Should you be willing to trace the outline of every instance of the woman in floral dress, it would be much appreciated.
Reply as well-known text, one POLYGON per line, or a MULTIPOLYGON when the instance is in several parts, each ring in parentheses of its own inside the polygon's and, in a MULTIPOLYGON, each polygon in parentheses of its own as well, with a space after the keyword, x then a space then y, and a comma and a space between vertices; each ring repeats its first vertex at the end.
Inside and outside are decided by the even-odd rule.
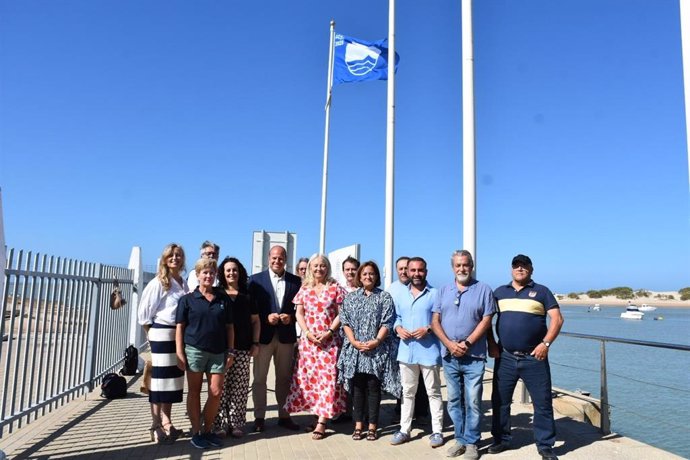
POLYGON ((399 369, 396 359, 394 339, 390 333, 393 327, 395 316, 393 300, 390 294, 378 288, 380 284, 380 273, 376 264, 371 260, 362 264, 358 270, 355 279, 359 288, 347 295, 340 313, 340 319, 346 338, 338 361, 339 381, 344 384, 345 391, 352 391, 354 411, 355 427, 352 437, 356 441, 363 438, 364 407, 368 407, 368 429, 365 439, 373 441, 378 438, 377 429, 382 389, 399 399, 401 392, 399 369))
POLYGON ((338 317, 340 307, 346 293, 331 276, 331 268, 328 259, 323 255, 317 254, 310 259, 306 275, 301 288, 293 301, 296 306, 296 316, 303 338, 299 343, 299 357, 285 406, 286 410, 291 413, 306 411, 313 413, 318 419, 312 435, 313 440, 321 440, 325 435, 327 420, 346 410, 346 394, 341 385, 337 383, 337 374, 336 365, 342 341, 337 331, 340 324, 338 317))

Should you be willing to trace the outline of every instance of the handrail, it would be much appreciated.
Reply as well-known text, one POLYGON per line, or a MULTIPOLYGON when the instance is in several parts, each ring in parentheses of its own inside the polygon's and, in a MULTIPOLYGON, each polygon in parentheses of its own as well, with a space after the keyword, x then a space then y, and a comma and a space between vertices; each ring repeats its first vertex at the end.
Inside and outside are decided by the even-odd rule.
POLYGON ((605 435, 610 434, 610 422, 608 390, 606 366, 606 351, 605 346, 606 342, 621 343, 667 349, 686 351, 690 351, 690 346, 686 345, 619 338, 614 337, 575 333, 561 331, 559 335, 563 336, 583 339, 598 340, 600 343, 600 356, 601 360, 600 377, 600 400, 601 406, 600 410, 601 416, 601 423, 600 430, 605 435))
POLYGON ((637 345, 676 350, 690 351, 690 345, 685 345, 668 343, 647 341, 620 338, 605 336, 593 335, 577 333, 565 332, 561 331, 559 335, 571 337, 598 340, 608 342, 612 342, 637 345))

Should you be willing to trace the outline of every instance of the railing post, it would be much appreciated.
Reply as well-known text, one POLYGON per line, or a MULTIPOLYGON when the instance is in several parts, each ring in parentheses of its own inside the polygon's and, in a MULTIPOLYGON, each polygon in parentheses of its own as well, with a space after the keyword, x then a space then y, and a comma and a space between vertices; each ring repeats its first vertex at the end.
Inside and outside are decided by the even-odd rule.
POLYGON ((133 280, 133 286, 131 300, 130 304, 131 308, 130 313, 130 327, 129 342, 138 348, 145 343, 145 338, 143 334, 143 329, 138 322, 138 308, 139 300, 144 288, 143 278, 144 274, 140 247, 134 246, 131 252, 128 268, 132 270, 133 280))
POLYGON ((531 403, 530 396, 526 386, 523 380, 520 380, 521 394, 521 401, 519 401, 523 404, 527 404, 531 403))
POLYGON ((601 362, 600 377, 600 403, 601 425, 600 429, 603 435, 607 435, 611 433, 610 429, 609 406, 606 364, 606 355, 605 342, 603 339, 600 343, 601 362))
POLYGON ((89 326, 87 344, 86 365, 85 370, 87 374, 85 379, 88 384, 89 391, 93 391, 94 386, 97 352, 98 330, 100 307, 101 290, 102 284, 101 280, 103 268, 101 264, 97 263, 95 269, 97 279, 95 288, 92 292, 90 308, 89 326))

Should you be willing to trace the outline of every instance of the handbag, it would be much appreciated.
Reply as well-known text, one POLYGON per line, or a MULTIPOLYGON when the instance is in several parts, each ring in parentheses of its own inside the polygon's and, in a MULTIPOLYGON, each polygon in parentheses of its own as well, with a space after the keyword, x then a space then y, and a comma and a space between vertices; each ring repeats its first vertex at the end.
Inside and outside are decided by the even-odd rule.
POLYGON ((113 289, 110 295, 110 309, 116 310, 122 307, 128 302, 123 298, 121 288, 120 290, 119 282, 116 278, 113 283, 113 289))
POLYGON ((152 374, 152 361, 147 359, 144 369, 143 374, 142 383, 140 387, 140 392, 145 394, 149 394, 150 390, 152 374))

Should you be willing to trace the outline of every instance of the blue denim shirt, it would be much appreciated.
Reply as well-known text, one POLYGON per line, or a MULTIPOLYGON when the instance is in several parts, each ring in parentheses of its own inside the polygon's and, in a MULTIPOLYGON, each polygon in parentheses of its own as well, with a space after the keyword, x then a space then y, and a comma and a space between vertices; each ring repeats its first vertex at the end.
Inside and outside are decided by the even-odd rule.
MULTIPOLYGON (((440 288, 432 312, 441 314, 441 325, 448 338, 453 341, 465 340, 469 336, 484 317, 493 315, 497 310, 496 302, 492 290, 487 284, 474 280, 463 292, 459 291, 455 282, 449 284, 440 288)), ((485 359, 487 347, 486 336, 473 344, 470 350, 470 356, 485 359)), ((446 347, 442 345, 442 355, 446 353, 446 347)))
MULTIPOLYGON (((394 329, 401 326, 410 331, 423 327, 427 327, 431 325, 432 309, 438 291, 427 284, 418 297, 414 298, 410 290, 410 286, 406 286, 405 289, 398 289, 392 292, 395 308, 396 317, 394 329)), ((440 341, 433 333, 429 333, 420 340, 414 339, 400 340, 398 351, 397 360, 402 363, 429 366, 441 365, 440 341)))

